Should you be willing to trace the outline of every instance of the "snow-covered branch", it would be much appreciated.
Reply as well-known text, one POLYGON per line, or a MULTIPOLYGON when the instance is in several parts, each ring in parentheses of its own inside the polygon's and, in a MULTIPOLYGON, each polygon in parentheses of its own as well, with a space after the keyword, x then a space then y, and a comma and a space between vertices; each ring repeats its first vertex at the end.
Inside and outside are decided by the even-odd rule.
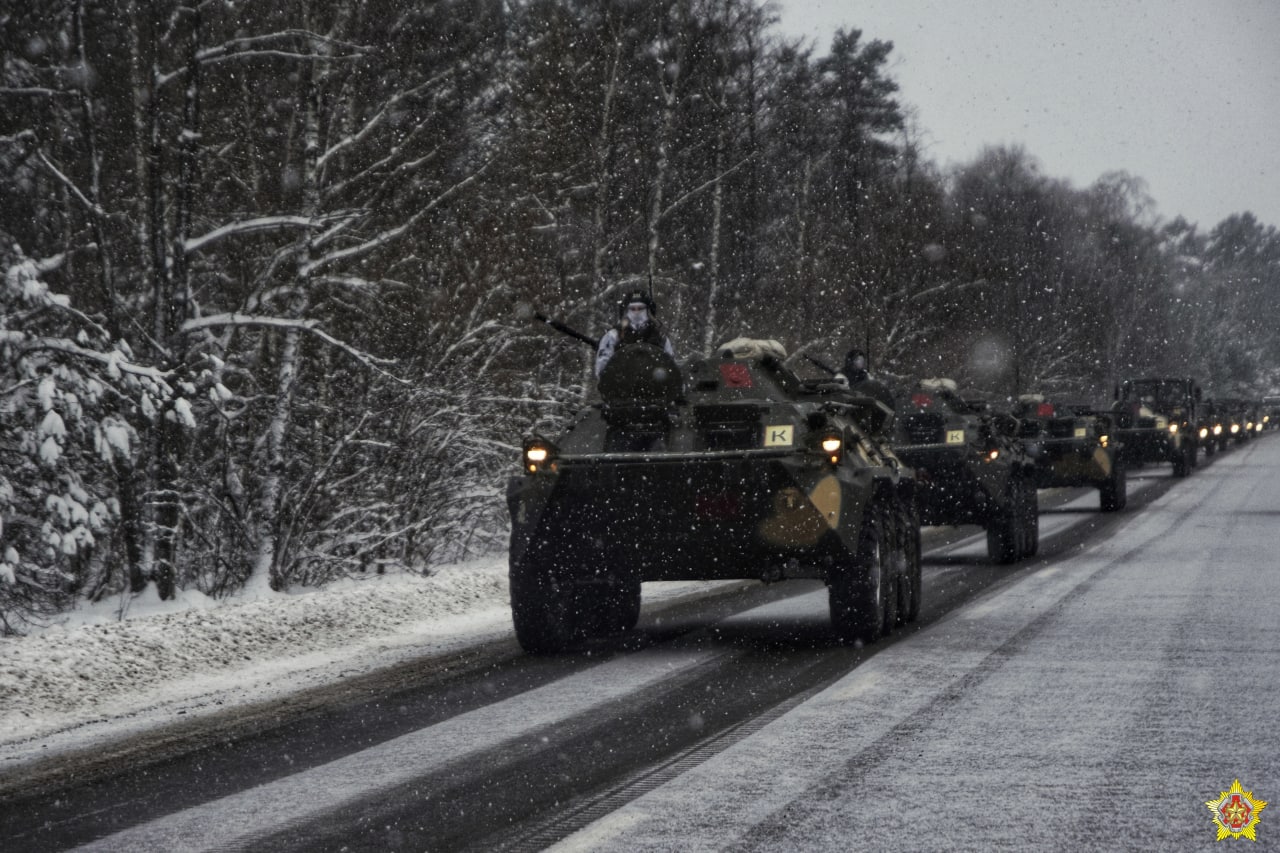
POLYGON ((492 161, 478 168, 474 173, 441 193, 416 211, 399 225, 385 231, 370 239, 359 244, 329 253, 301 267, 300 271, 303 276, 310 276, 320 269, 338 261, 363 256, 394 241, 405 234, 420 220, 445 201, 476 181, 487 169, 492 161))
POLYGON ((95 362, 124 373, 145 377, 161 382, 168 382, 171 372, 134 363, 122 357, 118 351, 103 352, 83 347, 67 339, 33 335, 18 331, 0 329, 0 346, 12 346, 23 351, 42 350, 59 352, 82 359, 95 362))
POLYGON ((95 217, 102 217, 106 215, 104 210, 85 196, 78 186, 50 161, 43 151, 38 151, 37 157, 44 167, 61 183, 69 190, 73 197, 95 217))
POLYGON ((306 228, 329 221, 335 218, 341 219, 351 214, 339 213, 316 219, 304 216, 284 215, 261 217, 229 223, 197 237, 186 240, 181 248, 189 254, 200 250, 211 243, 230 237, 288 228, 306 228))
POLYGON ((259 327, 297 330, 305 332, 346 353, 365 366, 401 384, 409 384, 382 369, 381 365, 394 365, 396 361, 389 359, 382 359, 360 350, 326 333, 315 320, 286 318, 260 315, 249 315, 231 312, 190 319, 182 324, 181 333, 188 334, 207 329, 231 327, 259 327))
POLYGON ((383 103, 378 111, 365 122, 364 126, 353 133, 345 136, 317 158, 317 169, 323 168, 330 158, 357 144, 366 138, 387 119, 402 102, 436 85, 442 80, 447 79, 453 72, 449 70, 423 82, 413 88, 395 93, 383 103))
MULTIPOLYGON (((200 51, 196 58, 199 64, 212 64, 230 61, 266 57, 288 58, 292 60, 325 62, 332 61, 352 61, 372 53, 373 47, 350 44, 321 34, 299 29, 290 29, 274 33, 234 39, 217 46, 200 51), (315 42, 341 48, 347 52, 325 54, 266 46, 274 43, 299 41, 315 42)), ((185 65, 170 72, 156 75, 156 85, 161 87, 186 76, 191 68, 185 65)))

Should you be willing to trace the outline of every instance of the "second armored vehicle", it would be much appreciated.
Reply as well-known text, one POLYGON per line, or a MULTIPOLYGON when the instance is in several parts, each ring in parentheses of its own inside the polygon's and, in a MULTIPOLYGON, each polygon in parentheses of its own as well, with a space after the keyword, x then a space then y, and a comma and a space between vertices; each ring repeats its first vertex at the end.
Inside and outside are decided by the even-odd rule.
POLYGON ((1009 563, 1037 553, 1039 528, 1034 466, 1017 434, 1019 424, 1011 415, 993 413, 981 404, 964 399, 951 379, 922 380, 900 403, 894 449, 902 461, 916 470, 921 522, 930 525, 979 524, 986 528, 988 553, 994 562, 1009 563))

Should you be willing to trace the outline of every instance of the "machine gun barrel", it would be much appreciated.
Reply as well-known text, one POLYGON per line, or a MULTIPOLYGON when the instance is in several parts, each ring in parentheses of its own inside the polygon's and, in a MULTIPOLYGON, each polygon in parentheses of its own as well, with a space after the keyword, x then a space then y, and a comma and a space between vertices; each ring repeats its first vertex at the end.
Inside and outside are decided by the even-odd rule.
POLYGON ((562 333, 586 343, 594 349, 598 346, 598 340, 592 338, 559 321, 546 316, 540 312, 534 312, 534 317, 562 333))
POLYGON ((822 360, 809 354, 804 354, 804 358, 822 370, 830 375, 835 376, 839 371, 832 367, 822 360))

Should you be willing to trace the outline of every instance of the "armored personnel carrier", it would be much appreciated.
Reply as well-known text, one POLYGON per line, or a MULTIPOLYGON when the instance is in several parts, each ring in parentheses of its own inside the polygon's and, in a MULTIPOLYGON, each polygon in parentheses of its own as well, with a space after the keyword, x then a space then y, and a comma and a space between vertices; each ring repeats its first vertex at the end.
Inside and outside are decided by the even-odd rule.
POLYGON ((1171 462, 1174 476, 1186 477, 1197 464, 1199 446, 1198 433, 1202 426, 1197 410, 1202 395, 1198 385, 1189 378, 1147 378, 1126 380, 1118 387, 1113 409, 1116 413, 1119 439, 1124 446, 1124 459, 1127 464, 1138 465, 1150 462, 1171 462))
POLYGON ((893 441, 894 452, 916 473, 918 502, 922 523, 929 525, 979 524, 986 529, 989 558, 1007 564, 1037 552, 1039 528, 1034 466, 1018 436, 1018 421, 1009 414, 992 413, 984 403, 965 398, 951 379, 925 379, 903 397, 898 407, 898 428, 893 441))
POLYGON ((1112 413, 1097 411, 1086 405, 1053 401, 1040 394, 1020 396, 1010 412, 1019 420, 1019 432, 1034 463, 1035 483, 1038 488, 1090 486, 1098 488, 1102 512, 1112 512, 1123 509, 1127 503, 1127 480, 1120 442, 1113 437, 1115 426, 1112 413))
POLYGON ((659 348, 638 343, 618 350, 599 378, 600 401, 581 411, 562 435, 528 437, 523 448, 523 474, 509 481, 508 502, 512 525, 509 572, 512 615, 518 642, 530 653, 552 653, 633 628, 638 619, 643 581, 819 578, 829 587, 829 609, 834 630, 842 642, 873 642, 897 624, 917 618, 921 600, 919 525, 913 509, 914 480, 881 437, 893 415, 881 402, 851 394, 837 382, 802 379, 784 364, 785 351, 776 342, 737 339, 710 356, 678 364, 659 348))

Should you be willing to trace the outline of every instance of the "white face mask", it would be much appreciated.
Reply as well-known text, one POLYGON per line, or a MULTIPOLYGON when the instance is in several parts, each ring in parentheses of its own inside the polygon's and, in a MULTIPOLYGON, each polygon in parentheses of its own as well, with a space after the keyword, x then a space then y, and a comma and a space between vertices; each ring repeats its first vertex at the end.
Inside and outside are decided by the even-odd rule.
POLYGON ((642 330, 649 322, 648 309, 643 305, 631 305, 627 307, 626 317, 630 326, 638 330, 642 330))

